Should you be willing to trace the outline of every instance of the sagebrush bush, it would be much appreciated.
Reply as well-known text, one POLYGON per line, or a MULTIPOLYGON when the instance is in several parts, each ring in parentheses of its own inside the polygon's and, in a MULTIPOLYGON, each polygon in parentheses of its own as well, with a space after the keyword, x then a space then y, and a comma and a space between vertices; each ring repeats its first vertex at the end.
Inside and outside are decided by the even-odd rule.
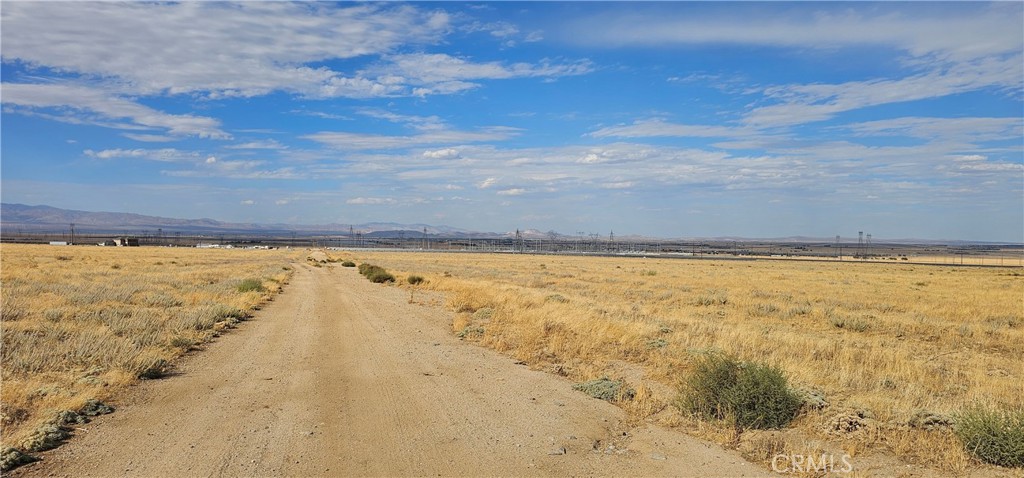
POLYGON ((385 271, 382 269, 378 271, 374 271, 370 273, 366 276, 371 282, 376 283, 394 282, 395 278, 392 274, 385 271))
POLYGON ((412 285, 417 285, 423 282, 424 282, 424 278, 422 276, 416 275, 411 275, 407 277, 407 282, 412 285))
POLYGON ((967 450, 984 462, 1005 467, 1024 467, 1024 407, 1010 410, 1002 410, 978 405, 963 410, 954 416, 955 424, 954 431, 967 450))
POLYGON ((395 282, 395 277, 389 273, 382 267, 366 263, 364 263, 359 265, 358 269, 360 273, 373 283, 395 282))
POLYGON ((581 391, 595 398, 607 401, 627 401, 632 400, 635 396, 636 391, 628 387, 622 380, 612 380, 607 377, 602 378, 575 384, 571 387, 575 390, 581 391))
POLYGON ((254 291, 257 292, 264 292, 267 290, 263 285, 261 280, 253 278, 249 278, 242 281, 237 287, 238 292, 243 293, 254 291))
POLYGON ((722 290, 709 290, 707 293, 697 296, 694 302, 695 305, 702 306, 724 305, 728 303, 728 295, 726 291, 722 290))
POLYGON ((356 267, 356 265, 354 262, 350 261, 345 261, 341 263, 342 268, 343 267, 356 267))
POLYGON ((695 371, 682 384, 678 406, 683 410, 708 419, 731 420, 738 428, 771 429, 784 427, 795 417, 801 405, 801 398, 789 388, 786 378, 778 368, 762 364, 740 361, 736 358, 719 354, 709 354, 698 360, 695 371))

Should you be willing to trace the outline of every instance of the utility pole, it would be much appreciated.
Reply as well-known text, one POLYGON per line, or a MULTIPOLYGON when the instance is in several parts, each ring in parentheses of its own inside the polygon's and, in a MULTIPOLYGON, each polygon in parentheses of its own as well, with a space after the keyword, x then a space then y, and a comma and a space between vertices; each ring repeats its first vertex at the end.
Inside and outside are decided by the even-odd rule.
POLYGON ((74 246, 75 239, 74 235, 75 235, 74 229, 75 225, 76 224, 72 223, 70 225, 70 240, 69 244, 74 246))

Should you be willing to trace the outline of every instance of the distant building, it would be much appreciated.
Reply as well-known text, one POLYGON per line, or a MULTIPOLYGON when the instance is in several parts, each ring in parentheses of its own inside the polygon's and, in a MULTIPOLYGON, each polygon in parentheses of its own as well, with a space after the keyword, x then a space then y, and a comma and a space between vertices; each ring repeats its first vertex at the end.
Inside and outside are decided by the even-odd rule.
POLYGON ((139 239, 135 237, 121 237, 113 239, 116 246, 122 246, 139 247, 139 239))
POLYGON ((51 241, 50 240, 49 245, 54 246, 67 246, 69 242, 65 241, 51 241))

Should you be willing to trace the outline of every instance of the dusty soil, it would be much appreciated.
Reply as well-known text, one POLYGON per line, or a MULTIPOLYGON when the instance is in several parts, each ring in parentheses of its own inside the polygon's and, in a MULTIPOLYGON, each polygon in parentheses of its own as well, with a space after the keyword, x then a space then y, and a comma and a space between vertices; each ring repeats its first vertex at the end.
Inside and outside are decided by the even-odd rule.
POLYGON ((731 451, 658 427, 627 428, 621 409, 572 390, 571 383, 558 376, 530 370, 497 353, 458 341, 450 332, 450 315, 437 308, 408 303, 407 291, 369 283, 351 268, 315 267, 296 265, 296 273, 286 291, 255 317, 182 362, 173 376, 144 383, 117 404, 117 412, 82 426, 69 443, 41 455, 45 460, 15 470, 11 476, 317 476, 476 475, 761 476, 768 474, 731 451))

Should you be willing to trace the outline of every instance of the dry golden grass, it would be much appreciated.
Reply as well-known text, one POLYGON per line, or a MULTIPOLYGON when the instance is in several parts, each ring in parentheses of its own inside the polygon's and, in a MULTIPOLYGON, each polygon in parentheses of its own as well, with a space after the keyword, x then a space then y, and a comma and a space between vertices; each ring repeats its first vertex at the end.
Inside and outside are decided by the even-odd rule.
POLYGON ((4 446, 17 446, 40 423, 50 420, 58 410, 76 410, 88 399, 110 400, 141 377, 159 375, 170 361, 212 337, 270 299, 291 274, 287 264, 296 257, 297 252, 254 250, 205 250, 178 248, 130 248, 64 247, 4 244, 0 250, 0 302, 2 306, 2 380, 0 421, 4 446), (262 282, 263 290, 240 292, 238 287, 246 278, 262 282))
POLYGON ((422 287, 448 293, 448 306, 457 312, 452 328, 469 338, 542 368, 581 381, 608 375, 643 387, 637 401, 624 405, 636 420, 657 420, 724 443, 738 445, 731 430, 679 416, 669 404, 679 379, 687 374, 695 355, 714 350, 735 354, 743 359, 779 365, 797 386, 824 392, 830 406, 801 415, 772 447, 811 454, 825 448, 855 456, 879 452, 955 474, 980 466, 970 459, 948 429, 930 432, 907 426, 910 418, 919 410, 948 415, 973 402, 1010 407, 1022 407, 1021 383, 1024 375, 1024 272, 1019 268, 969 268, 900 264, 840 263, 793 261, 731 261, 517 255, 395 253, 356 251, 345 255, 380 265, 402 277, 412 272, 427 278, 422 287))

